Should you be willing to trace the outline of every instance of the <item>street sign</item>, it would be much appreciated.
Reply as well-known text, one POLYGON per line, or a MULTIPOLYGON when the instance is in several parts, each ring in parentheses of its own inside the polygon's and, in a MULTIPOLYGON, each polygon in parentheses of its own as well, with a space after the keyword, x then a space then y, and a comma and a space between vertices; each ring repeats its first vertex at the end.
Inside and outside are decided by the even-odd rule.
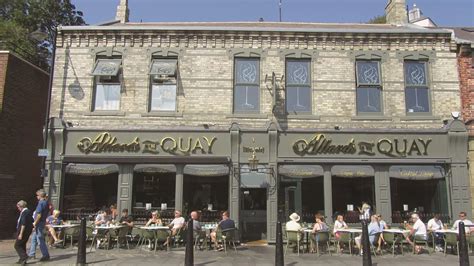
POLYGON ((49 152, 48 149, 38 149, 38 156, 41 157, 47 157, 49 156, 49 152))

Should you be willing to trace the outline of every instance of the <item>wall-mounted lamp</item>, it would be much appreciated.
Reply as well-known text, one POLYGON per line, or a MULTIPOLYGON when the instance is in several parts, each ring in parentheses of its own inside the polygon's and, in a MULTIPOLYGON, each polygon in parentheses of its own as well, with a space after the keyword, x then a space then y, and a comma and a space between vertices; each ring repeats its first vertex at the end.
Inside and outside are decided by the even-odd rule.
POLYGON ((451 112, 452 118, 456 120, 459 119, 460 115, 460 112, 456 111, 452 111, 454 112, 451 112))

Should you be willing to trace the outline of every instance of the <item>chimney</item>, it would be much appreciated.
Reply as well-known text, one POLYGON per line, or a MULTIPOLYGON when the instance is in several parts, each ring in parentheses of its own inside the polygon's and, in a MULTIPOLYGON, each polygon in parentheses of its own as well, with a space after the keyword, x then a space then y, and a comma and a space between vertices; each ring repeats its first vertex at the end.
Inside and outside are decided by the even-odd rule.
POLYGON ((385 8, 386 20, 388 24, 393 24, 400 25, 407 24, 408 22, 406 6, 406 1, 404 0, 388 0, 388 2, 385 8))
POLYGON ((408 16, 409 22, 411 22, 417 20, 421 18, 422 14, 421 10, 414 4, 412 9, 410 11, 409 9, 408 16))
POLYGON ((117 6, 116 20, 120 21, 120 23, 124 23, 129 22, 129 13, 128 4, 128 0, 120 0, 120 3, 118 7, 117 6))

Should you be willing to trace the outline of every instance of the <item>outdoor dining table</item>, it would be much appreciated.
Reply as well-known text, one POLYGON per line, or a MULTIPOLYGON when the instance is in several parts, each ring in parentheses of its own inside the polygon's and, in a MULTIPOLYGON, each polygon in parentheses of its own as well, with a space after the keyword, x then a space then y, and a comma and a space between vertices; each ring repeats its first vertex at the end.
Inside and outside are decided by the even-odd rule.
POLYGON ((306 252, 310 253, 309 252, 309 236, 312 232, 312 228, 308 227, 304 228, 302 228, 301 231, 304 232, 306 240, 306 252))
POLYGON ((69 228, 81 226, 78 224, 61 224, 59 225, 51 225, 51 227, 53 227, 55 229, 60 229, 69 228))
POLYGON ((383 232, 391 233, 393 234, 397 234, 403 236, 403 238, 406 238, 410 232, 410 230, 394 228, 390 229, 384 229, 383 232))
POLYGON ((141 228, 139 229, 150 230, 169 230, 171 229, 167 226, 142 226, 138 228, 141 228))
POLYGON ((452 233, 459 234, 458 230, 452 229, 438 229, 440 230, 435 230, 436 233, 452 233))
POLYGON ((210 244, 206 245, 206 249, 208 250, 210 249, 210 245, 212 245, 212 241, 210 233, 214 230, 216 230, 218 226, 218 224, 205 224, 201 226, 203 232, 204 231, 206 235, 206 239, 207 237, 209 241, 207 242, 210 244))

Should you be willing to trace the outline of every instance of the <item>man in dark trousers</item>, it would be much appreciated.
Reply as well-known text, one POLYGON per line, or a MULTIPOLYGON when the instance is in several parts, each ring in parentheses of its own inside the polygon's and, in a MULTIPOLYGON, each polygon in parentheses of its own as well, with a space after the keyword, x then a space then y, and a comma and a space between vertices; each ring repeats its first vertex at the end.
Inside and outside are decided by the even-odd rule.
POLYGON ((31 233, 33 229, 33 220, 31 211, 27 208, 27 204, 24 200, 20 200, 17 204, 17 208, 20 213, 19 217, 17 221, 17 230, 16 239, 14 247, 19 256, 19 260, 17 263, 22 265, 26 263, 28 256, 26 252, 26 245, 31 233))

